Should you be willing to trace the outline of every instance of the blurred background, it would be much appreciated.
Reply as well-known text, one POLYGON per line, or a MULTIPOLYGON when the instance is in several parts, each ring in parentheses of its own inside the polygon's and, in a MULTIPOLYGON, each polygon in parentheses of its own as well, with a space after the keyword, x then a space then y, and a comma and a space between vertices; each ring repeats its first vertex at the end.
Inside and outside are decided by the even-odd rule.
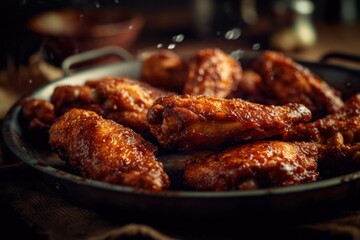
MULTIPOLYGON (((113 15, 117 13, 121 15, 132 12, 142 15, 144 21, 142 26, 132 26, 140 28, 140 34, 124 45, 129 51, 136 54, 146 48, 185 48, 189 44, 209 41, 227 47, 261 49, 274 48, 290 52, 299 52, 314 46, 318 40, 337 41, 338 47, 334 46, 334 50, 343 50, 342 46, 347 38, 353 38, 354 43, 358 39, 355 34, 359 32, 360 10, 360 3, 355 0, 274 0, 270 1, 260 0, 178 0, 174 1, 158 0, 151 1, 141 0, 134 1, 124 0, 0 0, 1 43, 1 66, 6 65, 9 56, 13 57, 16 63, 26 63, 29 56, 42 47, 53 30, 53 35, 66 36, 66 31, 86 17, 87 10, 101 11, 105 9, 110 9, 113 15), (63 30, 55 32, 63 20, 49 17, 38 20, 46 26, 40 29, 28 24, 37 14, 65 8, 79 10, 79 16, 71 21, 66 22, 63 30), (323 32, 330 31, 326 39, 318 39, 323 32), (343 25, 343 30, 339 27, 343 25)), ((109 13, 102 13, 84 24, 104 24, 117 23, 121 18, 109 17, 109 13)), ((357 53, 360 47, 348 51, 357 53)), ((53 56, 49 61, 56 61, 57 56, 53 56)), ((73 53, 79 52, 75 45, 73 53)), ((72 37, 70 32, 67 37, 72 37)))
MULTIPOLYGON (((236 51, 260 51, 268 49, 280 50, 291 56, 305 60, 317 61, 326 53, 336 51, 360 56, 360 2, 355 0, 198 0, 155 0, 151 1, 141 0, 132 1, 128 0, 0 0, 0 20, 1 28, 0 47, 0 102, 6 101, 12 103, 21 94, 26 93, 43 82, 61 77, 63 73, 60 68, 62 62, 66 57, 84 51, 108 45, 116 45, 124 48, 136 57, 155 49, 169 49, 185 55, 193 52, 197 49, 208 47, 217 47, 229 52, 236 51)), ((7 105, 2 104, 0 115, 6 110, 7 105)))

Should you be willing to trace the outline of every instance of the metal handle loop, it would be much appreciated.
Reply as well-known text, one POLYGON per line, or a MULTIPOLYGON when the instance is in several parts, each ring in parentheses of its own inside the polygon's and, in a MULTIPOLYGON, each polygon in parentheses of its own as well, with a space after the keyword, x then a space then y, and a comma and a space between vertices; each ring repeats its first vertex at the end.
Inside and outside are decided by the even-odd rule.
POLYGON ((73 55, 68 57, 63 61, 62 66, 62 70, 64 71, 65 75, 69 75, 75 72, 75 70, 72 70, 71 67, 77 64, 86 62, 88 61, 97 59, 101 57, 110 56, 116 56, 125 61, 131 61, 135 59, 129 52, 122 48, 114 46, 110 46, 102 48, 101 48, 88 51, 73 55))
POLYGON ((331 52, 324 55, 320 58, 320 62, 327 62, 331 59, 334 59, 348 61, 353 62, 360 63, 360 56, 343 53, 335 52, 331 52))

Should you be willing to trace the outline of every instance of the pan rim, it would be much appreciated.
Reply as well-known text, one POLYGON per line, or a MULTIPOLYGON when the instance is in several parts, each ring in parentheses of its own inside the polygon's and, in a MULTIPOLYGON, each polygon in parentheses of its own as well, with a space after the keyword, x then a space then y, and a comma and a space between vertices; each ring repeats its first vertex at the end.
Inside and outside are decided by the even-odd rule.
MULTIPOLYGON (((115 185, 99 181, 88 179, 85 182, 83 177, 71 173, 65 172, 49 165, 37 159, 31 157, 26 153, 27 149, 23 146, 22 148, 16 145, 14 138, 15 130, 20 126, 15 126, 18 120, 18 114, 20 110, 20 104, 21 100, 35 95, 53 84, 60 83, 65 80, 85 73, 88 74, 100 68, 112 67, 121 64, 141 64, 136 60, 130 62, 109 64, 105 66, 100 66, 89 69, 82 70, 72 75, 64 77, 48 83, 39 87, 26 96, 18 100, 10 109, 3 120, 2 127, 2 135, 5 147, 9 149, 14 156, 42 173, 48 174, 56 178, 78 184, 114 192, 138 195, 144 197, 180 198, 214 199, 223 198, 237 198, 264 197, 272 195, 280 195, 292 193, 307 192, 327 188, 334 187, 344 183, 352 182, 360 178, 360 170, 347 174, 314 182, 299 185, 264 189, 251 190, 243 191, 239 190, 225 191, 194 191, 172 190, 167 190, 156 193, 139 190, 131 187, 125 186, 115 185)), ((314 64, 325 67, 342 71, 350 71, 360 75, 360 71, 340 66, 304 61, 298 61, 298 63, 310 65, 314 64)))

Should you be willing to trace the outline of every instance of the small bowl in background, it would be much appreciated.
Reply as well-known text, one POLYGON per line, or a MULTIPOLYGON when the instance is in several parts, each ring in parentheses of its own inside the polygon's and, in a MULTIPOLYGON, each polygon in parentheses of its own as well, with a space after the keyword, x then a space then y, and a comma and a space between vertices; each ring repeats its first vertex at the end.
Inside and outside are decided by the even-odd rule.
POLYGON ((110 45, 120 47, 129 50, 138 37, 144 25, 144 21, 142 16, 132 12, 115 8, 113 9, 100 9, 92 10, 86 9, 82 10, 76 9, 63 9, 45 12, 33 17, 28 23, 28 28, 39 36, 44 53, 47 60, 55 65, 60 65, 65 58, 71 55, 81 52, 110 45))

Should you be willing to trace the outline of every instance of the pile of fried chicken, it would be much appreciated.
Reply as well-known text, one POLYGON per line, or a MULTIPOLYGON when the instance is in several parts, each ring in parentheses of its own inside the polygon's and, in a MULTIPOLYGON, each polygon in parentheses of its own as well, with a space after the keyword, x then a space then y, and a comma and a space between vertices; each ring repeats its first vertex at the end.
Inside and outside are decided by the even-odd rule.
POLYGON ((200 49, 190 58, 184 58, 168 50, 156 51, 143 60, 139 80, 122 77, 107 77, 88 81, 83 85, 56 86, 49 101, 38 99, 25 99, 22 105, 22 116, 26 120, 28 131, 47 131, 48 141, 55 153, 77 173, 84 177, 152 192, 157 192, 169 189, 171 180, 158 158, 160 151, 176 151, 195 155, 184 164, 183 180, 188 189, 212 191, 245 190, 296 185, 314 182, 320 179, 319 169, 324 166, 358 165, 360 145, 360 94, 343 101, 341 94, 305 67, 279 52, 265 51, 245 69, 230 55, 217 48, 200 49))

